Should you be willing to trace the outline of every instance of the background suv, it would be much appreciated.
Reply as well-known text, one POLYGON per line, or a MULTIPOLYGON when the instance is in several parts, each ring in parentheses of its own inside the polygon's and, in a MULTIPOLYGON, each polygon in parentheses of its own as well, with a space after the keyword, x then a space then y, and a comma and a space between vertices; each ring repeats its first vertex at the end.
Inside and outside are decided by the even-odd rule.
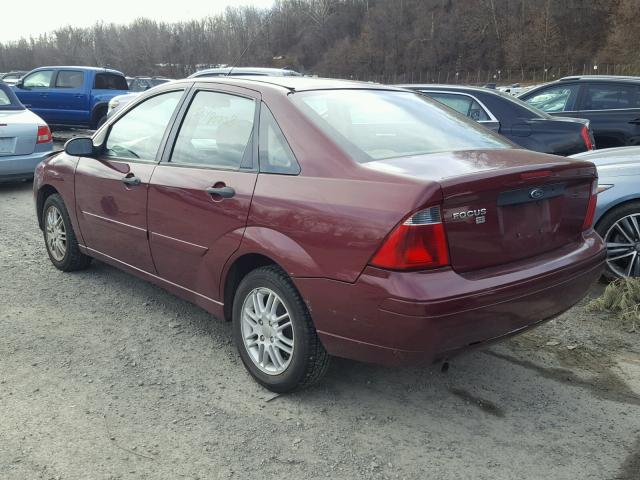
POLYGON ((519 96, 524 101, 552 115, 582 118, 590 120, 597 147, 605 148, 640 144, 640 77, 600 76, 565 77, 558 81, 532 89, 519 96))

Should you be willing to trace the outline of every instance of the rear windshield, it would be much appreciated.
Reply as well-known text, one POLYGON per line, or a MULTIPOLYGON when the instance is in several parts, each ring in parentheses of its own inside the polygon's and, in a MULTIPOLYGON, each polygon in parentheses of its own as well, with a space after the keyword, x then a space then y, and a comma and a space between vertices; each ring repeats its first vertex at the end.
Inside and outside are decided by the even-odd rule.
POLYGON ((300 92, 291 96, 295 105, 357 161, 361 163, 398 157, 419 155, 447 151, 512 148, 511 144, 487 129, 435 101, 414 93, 365 89, 359 90, 327 90, 300 92))
POLYGON ((24 110, 25 108, 20 102, 14 93, 9 86, 0 81, 0 110, 24 110))
POLYGON ((115 74, 107 73, 100 73, 96 74, 94 87, 95 89, 118 90, 129 90, 127 82, 124 76, 115 74))

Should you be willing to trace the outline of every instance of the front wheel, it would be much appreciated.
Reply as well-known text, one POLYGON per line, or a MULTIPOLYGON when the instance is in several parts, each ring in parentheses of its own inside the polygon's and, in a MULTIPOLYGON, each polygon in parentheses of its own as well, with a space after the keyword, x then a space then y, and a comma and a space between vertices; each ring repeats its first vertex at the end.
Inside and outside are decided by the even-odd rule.
POLYGON ((79 246, 66 207, 62 198, 59 194, 52 194, 45 200, 42 211, 43 231, 46 248, 50 259, 56 268, 63 271, 72 271, 87 268, 91 261, 91 258, 85 255, 79 250, 79 246))
POLYGON ((604 275, 607 280, 613 280, 626 277, 640 277, 640 202, 632 202, 616 208, 607 213, 597 226, 596 231, 601 235, 605 242, 607 250, 607 265, 604 275))
POLYGON ((306 306, 300 295, 288 276, 280 268, 273 266, 259 268, 249 273, 241 282, 235 295, 233 307, 233 336, 242 360, 249 373, 261 384, 270 390, 280 393, 287 392, 307 387, 320 380, 327 370, 330 358, 319 339, 306 306))

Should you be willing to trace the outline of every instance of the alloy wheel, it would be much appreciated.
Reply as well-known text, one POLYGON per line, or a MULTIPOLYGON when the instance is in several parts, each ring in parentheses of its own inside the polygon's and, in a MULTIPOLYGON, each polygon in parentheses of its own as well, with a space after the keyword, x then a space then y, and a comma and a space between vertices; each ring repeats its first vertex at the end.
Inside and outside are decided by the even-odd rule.
POLYGON ((45 216, 45 236, 47 248, 54 259, 59 262, 63 260, 66 254, 67 248, 67 237, 63 218, 61 212, 55 205, 51 205, 47 210, 45 216))
POLYGON ((604 238, 607 250, 607 263, 611 271, 620 277, 640 277, 640 212, 622 217, 613 224, 606 233, 604 238))
POLYGON ((252 290, 246 297, 243 303, 241 313, 242 317, 241 326, 244 346, 254 364, 263 372, 269 375, 277 375, 283 373, 290 364, 295 346, 293 329, 289 311, 280 296, 269 288, 260 287, 252 290))

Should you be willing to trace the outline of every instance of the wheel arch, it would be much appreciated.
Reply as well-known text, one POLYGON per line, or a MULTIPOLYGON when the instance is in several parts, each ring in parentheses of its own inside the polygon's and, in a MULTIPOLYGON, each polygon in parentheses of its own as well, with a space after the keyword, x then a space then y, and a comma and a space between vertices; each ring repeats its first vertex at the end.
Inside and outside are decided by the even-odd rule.
POLYGON ((640 202, 640 194, 635 196, 629 196, 623 197, 616 202, 608 204, 606 210, 601 211, 595 223, 595 229, 597 230, 599 226, 607 216, 609 214, 614 210, 625 206, 631 203, 640 202))
POLYGON ((252 271, 263 266, 272 265, 276 266, 284 270, 277 262, 268 256, 261 253, 250 252, 252 253, 245 253, 235 258, 226 270, 224 277, 223 286, 224 318, 227 321, 231 321, 232 315, 233 304, 237 288, 244 277, 252 271))
POLYGON ((37 193, 36 202, 36 209, 38 224, 40 229, 43 230, 43 207, 45 202, 48 197, 54 194, 59 194, 58 190, 50 184, 45 184, 40 187, 37 193))

